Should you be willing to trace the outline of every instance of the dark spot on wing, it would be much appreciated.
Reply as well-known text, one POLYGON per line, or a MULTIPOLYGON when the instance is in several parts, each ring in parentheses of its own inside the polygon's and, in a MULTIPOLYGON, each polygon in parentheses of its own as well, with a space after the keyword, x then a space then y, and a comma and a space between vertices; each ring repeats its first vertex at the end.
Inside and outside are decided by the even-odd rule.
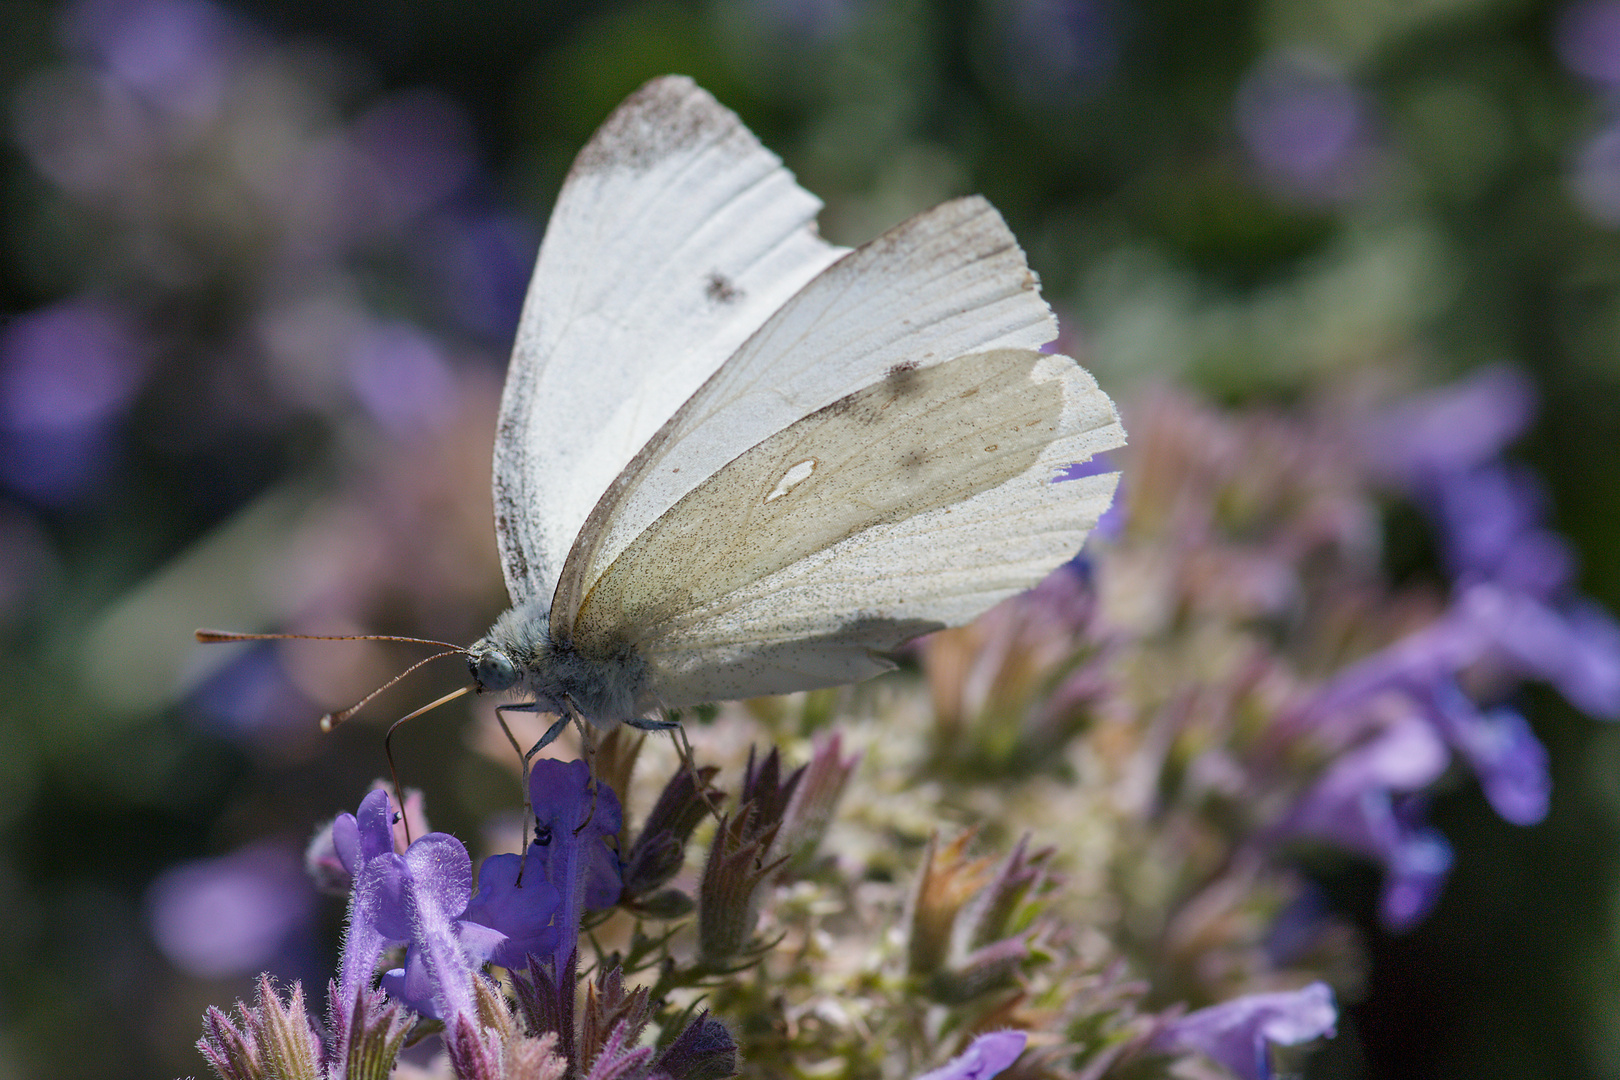
POLYGON ((917 469, 927 463, 927 454, 922 450, 913 448, 901 456, 899 463, 904 469, 917 469))
POLYGON ((718 304, 730 304, 740 299, 744 294, 743 290, 738 287, 727 277, 717 271, 709 273, 705 289, 705 293, 709 300, 718 304))

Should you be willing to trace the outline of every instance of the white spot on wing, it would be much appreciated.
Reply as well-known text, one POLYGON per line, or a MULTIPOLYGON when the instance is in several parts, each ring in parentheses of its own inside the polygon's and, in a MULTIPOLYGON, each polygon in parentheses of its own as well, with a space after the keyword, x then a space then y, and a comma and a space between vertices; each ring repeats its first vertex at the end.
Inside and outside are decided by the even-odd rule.
POLYGON ((773 489, 765 498, 765 502, 771 502, 786 495, 795 487, 807 479, 814 473, 817 463, 814 458, 810 458, 799 462, 790 467, 773 489))

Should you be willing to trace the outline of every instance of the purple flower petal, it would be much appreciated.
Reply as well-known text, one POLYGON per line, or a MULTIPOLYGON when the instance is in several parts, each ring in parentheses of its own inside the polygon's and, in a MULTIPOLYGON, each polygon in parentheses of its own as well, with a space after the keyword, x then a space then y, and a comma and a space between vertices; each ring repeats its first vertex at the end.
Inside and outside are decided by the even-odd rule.
POLYGON ((524 859, 515 853, 487 857, 479 869, 479 891, 466 909, 465 919, 500 932, 506 940, 489 956, 494 963, 510 968, 524 968, 529 954, 541 956, 551 953, 558 945, 559 929, 552 923, 562 900, 558 889, 544 878, 542 854, 532 845, 529 852, 529 872, 521 887, 517 881, 524 859))
POLYGON ((1521 371, 1503 364, 1484 367, 1460 382, 1405 399, 1367 422, 1360 441, 1377 468, 1398 482, 1424 490, 1440 476, 1472 468, 1491 459, 1527 429, 1534 416, 1537 403, 1533 385, 1521 371))
POLYGON ((1336 199, 1351 193, 1369 151, 1370 127, 1367 105, 1359 91, 1325 59, 1305 52, 1286 52, 1268 57, 1241 83, 1234 105, 1238 130, 1266 185, 1281 195, 1317 199, 1336 199))
POLYGON ((1277 837, 1306 836, 1323 839, 1379 861, 1387 871, 1381 908, 1386 922, 1394 928, 1406 928, 1426 914, 1436 900, 1451 863, 1451 850, 1439 833, 1418 821, 1415 802, 1397 796, 1420 790, 1435 780, 1445 769, 1450 757, 1436 729, 1414 713, 1395 722, 1374 739, 1348 752, 1335 761, 1277 829, 1277 837))
POLYGON ((983 1034, 977 1037, 964 1052, 941 1067, 922 1075, 918 1080, 989 1080, 1010 1066, 1021 1054, 1028 1038, 1024 1032, 1015 1030, 1002 1030, 983 1034))
POLYGON ((617 854, 605 842, 617 836, 622 823, 622 812, 616 795, 604 784, 592 782, 589 768, 584 762, 543 759, 535 762, 530 778, 531 805, 536 819, 536 842, 528 849, 531 861, 538 857, 542 878, 557 889, 560 900, 556 922, 558 937, 552 949, 553 974, 562 972, 575 946, 583 911, 608 907, 617 901, 622 884, 617 854))
POLYGON ((1398 842, 1389 851, 1386 860, 1386 877, 1379 907, 1381 919, 1388 928, 1397 931, 1408 929, 1427 916, 1437 902, 1453 861, 1452 848, 1438 830, 1418 827, 1412 819, 1415 815, 1397 808, 1393 815, 1403 823, 1398 842))
POLYGON ((1152 1038, 1152 1048, 1167 1053, 1198 1051, 1223 1065, 1244 1080, 1271 1080, 1270 1044, 1294 1045, 1334 1033, 1337 1013, 1330 987, 1318 981, 1298 991, 1249 995, 1190 1013, 1169 1022, 1152 1038))
POLYGON ((1483 712, 1453 684, 1434 685, 1425 703, 1435 724, 1450 744, 1468 760, 1480 779, 1487 798, 1504 820, 1521 825, 1535 824, 1546 816, 1551 785, 1546 751, 1522 716, 1507 707, 1483 712))

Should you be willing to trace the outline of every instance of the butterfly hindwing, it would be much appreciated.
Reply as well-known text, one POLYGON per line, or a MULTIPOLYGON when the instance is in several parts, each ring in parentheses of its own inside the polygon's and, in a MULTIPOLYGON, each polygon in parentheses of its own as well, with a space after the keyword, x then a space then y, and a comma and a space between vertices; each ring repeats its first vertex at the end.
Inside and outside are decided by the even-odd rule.
POLYGON ((660 701, 671 705, 832 685, 877 673, 886 663, 875 654, 932 628, 968 620, 998 600, 1033 584, 1076 550, 1111 498, 1114 475, 1053 484, 1055 471, 1124 441, 1112 405, 1080 367, 1067 357, 1004 348, 965 356, 932 367, 900 370, 784 428, 719 469, 637 537, 594 584, 574 623, 574 640, 588 654, 628 641, 647 658, 660 701))

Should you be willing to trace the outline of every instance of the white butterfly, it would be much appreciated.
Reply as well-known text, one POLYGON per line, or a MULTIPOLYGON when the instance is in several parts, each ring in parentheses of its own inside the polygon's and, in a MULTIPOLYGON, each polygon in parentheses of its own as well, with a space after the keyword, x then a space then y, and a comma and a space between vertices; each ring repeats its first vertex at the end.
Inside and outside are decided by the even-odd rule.
POLYGON ((555 206, 525 303, 501 407, 493 462, 498 544, 513 605, 466 654, 478 691, 515 691, 529 700, 509 708, 559 714, 548 740, 574 715, 599 726, 669 727, 651 714, 660 709, 861 681, 892 667, 884 653, 923 633, 968 621, 1072 557, 1112 499, 1117 473, 1053 483, 1056 472, 1125 442, 1114 406, 1073 359, 1036 351, 1056 336, 1056 323, 1001 216, 981 197, 954 200, 915 217, 852 252, 823 242, 813 223, 820 205, 735 117, 688 79, 670 76, 646 84, 612 114, 578 155, 555 206))

